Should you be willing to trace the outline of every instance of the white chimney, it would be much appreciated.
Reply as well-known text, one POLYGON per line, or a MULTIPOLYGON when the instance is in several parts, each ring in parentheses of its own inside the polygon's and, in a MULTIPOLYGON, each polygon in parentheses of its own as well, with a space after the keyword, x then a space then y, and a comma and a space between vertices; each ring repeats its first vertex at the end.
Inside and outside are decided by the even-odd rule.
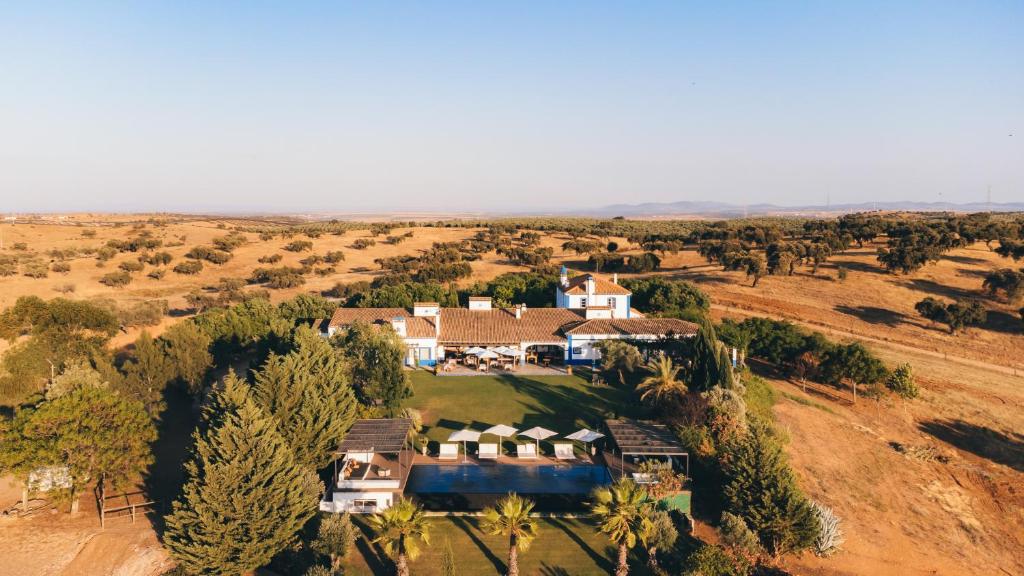
POLYGON ((593 296, 596 291, 596 281, 592 275, 588 275, 586 281, 586 290, 588 297, 593 296))
POLYGON ((618 281, 617 273, 613 273, 612 279, 612 283, 617 285, 618 281))
POLYGON ((516 305, 515 306, 515 316, 517 320, 521 319, 522 318, 523 310, 523 306, 522 304, 518 304, 516 305))
POLYGON ((492 299, 489 297, 469 297, 468 302, 468 310, 492 310, 492 299))
POLYGON ((396 316, 391 320, 391 324, 395 331, 400 337, 404 338, 407 336, 406 323, 405 317, 401 316, 396 316))

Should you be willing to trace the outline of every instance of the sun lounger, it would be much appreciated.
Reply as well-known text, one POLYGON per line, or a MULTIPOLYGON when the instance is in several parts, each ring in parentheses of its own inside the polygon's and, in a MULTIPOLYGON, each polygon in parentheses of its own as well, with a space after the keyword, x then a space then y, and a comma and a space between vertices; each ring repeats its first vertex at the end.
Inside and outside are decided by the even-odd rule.
POLYGON ((570 443, 555 443, 554 446, 555 457, 560 460, 572 460, 576 459, 574 452, 574 446, 570 443))
POLYGON ((479 443, 479 459, 485 459, 496 460, 498 457, 498 445, 495 443, 479 443))
POLYGON ((518 444, 517 447, 517 455, 519 459, 536 459, 537 455, 536 448, 534 444, 518 444))
POLYGON ((458 460, 459 446, 457 443, 441 443, 438 458, 440 460, 458 460))
POLYGON ((655 476, 649 473, 641 473, 634 472, 632 475, 634 481, 638 484, 653 484, 657 483, 655 476))

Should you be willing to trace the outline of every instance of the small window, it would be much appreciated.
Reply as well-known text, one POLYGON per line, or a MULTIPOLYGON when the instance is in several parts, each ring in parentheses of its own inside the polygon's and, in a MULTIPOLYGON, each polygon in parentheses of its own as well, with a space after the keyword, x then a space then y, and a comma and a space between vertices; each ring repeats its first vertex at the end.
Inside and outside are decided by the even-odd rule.
POLYGON ((587 299, 586 297, 582 297, 580 300, 580 307, 582 308, 586 308, 587 306, 587 299))
POLYGON ((583 351, 582 347, 573 347, 572 350, 572 354, 575 355, 582 355, 583 351))
POLYGON ((377 501, 373 499, 358 499, 353 501, 353 507, 361 509, 368 509, 372 510, 376 509, 377 501))
POLYGON ((614 310, 616 307, 616 299, 613 297, 609 297, 607 301, 608 301, 608 306, 614 310))

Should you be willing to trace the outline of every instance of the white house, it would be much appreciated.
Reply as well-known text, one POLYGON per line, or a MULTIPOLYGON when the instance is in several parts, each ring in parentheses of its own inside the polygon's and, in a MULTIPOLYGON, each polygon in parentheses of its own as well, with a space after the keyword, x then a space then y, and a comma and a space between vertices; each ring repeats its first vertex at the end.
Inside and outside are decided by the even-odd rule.
POLYGON ((406 342, 407 350, 406 365, 432 366, 450 354, 456 354, 472 347, 509 347, 524 353, 520 358, 523 363, 530 352, 537 352, 559 359, 567 364, 591 364, 601 357, 593 346, 600 341, 610 339, 645 341, 693 336, 697 331, 697 325, 683 320, 666 318, 648 318, 631 308, 631 291, 618 284, 616 276, 610 281, 588 273, 570 279, 563 266, 560 282, 556 289, 554 308, 529 308, 523 304, 508 308, 494 308, 489 297, 470 297, 466 308, 442 308, 435 302, 416 302, 411 311, 403 308, 338 308, 323 332, 329 336, 357 321, 390 326, 406 342))
POLYGON ((320 504, 320 511, 331 512, 374 513, 390 507, 403 492, 413 460, 413 453, 408 441, 413 427, 410 419, 395 418, 391 419, 363 419, 355 422, 338 448, 332 483, 320 504))

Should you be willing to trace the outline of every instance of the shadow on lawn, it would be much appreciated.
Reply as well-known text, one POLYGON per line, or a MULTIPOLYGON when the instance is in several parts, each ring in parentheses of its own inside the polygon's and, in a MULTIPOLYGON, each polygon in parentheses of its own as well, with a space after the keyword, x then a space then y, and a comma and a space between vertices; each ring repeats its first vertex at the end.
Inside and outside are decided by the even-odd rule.
POLYGON ((834 309, 841 313, 853 316, 863 321, 873 324, 878 324, 893 327, 897 326, 907 320, 907 316, 899 312, 877 307, 867 306, 855 306, 837 305, 834 309))
POLYGON ((356 538, 356 548, 358 552, 362 557, 373 574, 378 575, 389 575, 393 573, 393 566, 391 562, 384 553, 382 548, 371 541, 375 536, 368 524, 364 519, 356 517, 359 515, 353 515, 353 523, 362 534, 361 537, 356 538))
POLYGON ((461 517, 452 517, 451 520, 453 524, 465 532, 467 535, 493 565, 499 574, 504 574, 506 571, 506 564, 497 556, 496 556, 484 542, 480 540, 476 533, 478 529, 477 521, 461 517))
POLYGON ((607 554, 603 555, 598 552, 591 547, 560 519, 553 518, 549 520, 551 525, 561 530, 572 540, 578 545, 580 549, 588 555, 601 569, 611 573, 615 568, 607 554))

